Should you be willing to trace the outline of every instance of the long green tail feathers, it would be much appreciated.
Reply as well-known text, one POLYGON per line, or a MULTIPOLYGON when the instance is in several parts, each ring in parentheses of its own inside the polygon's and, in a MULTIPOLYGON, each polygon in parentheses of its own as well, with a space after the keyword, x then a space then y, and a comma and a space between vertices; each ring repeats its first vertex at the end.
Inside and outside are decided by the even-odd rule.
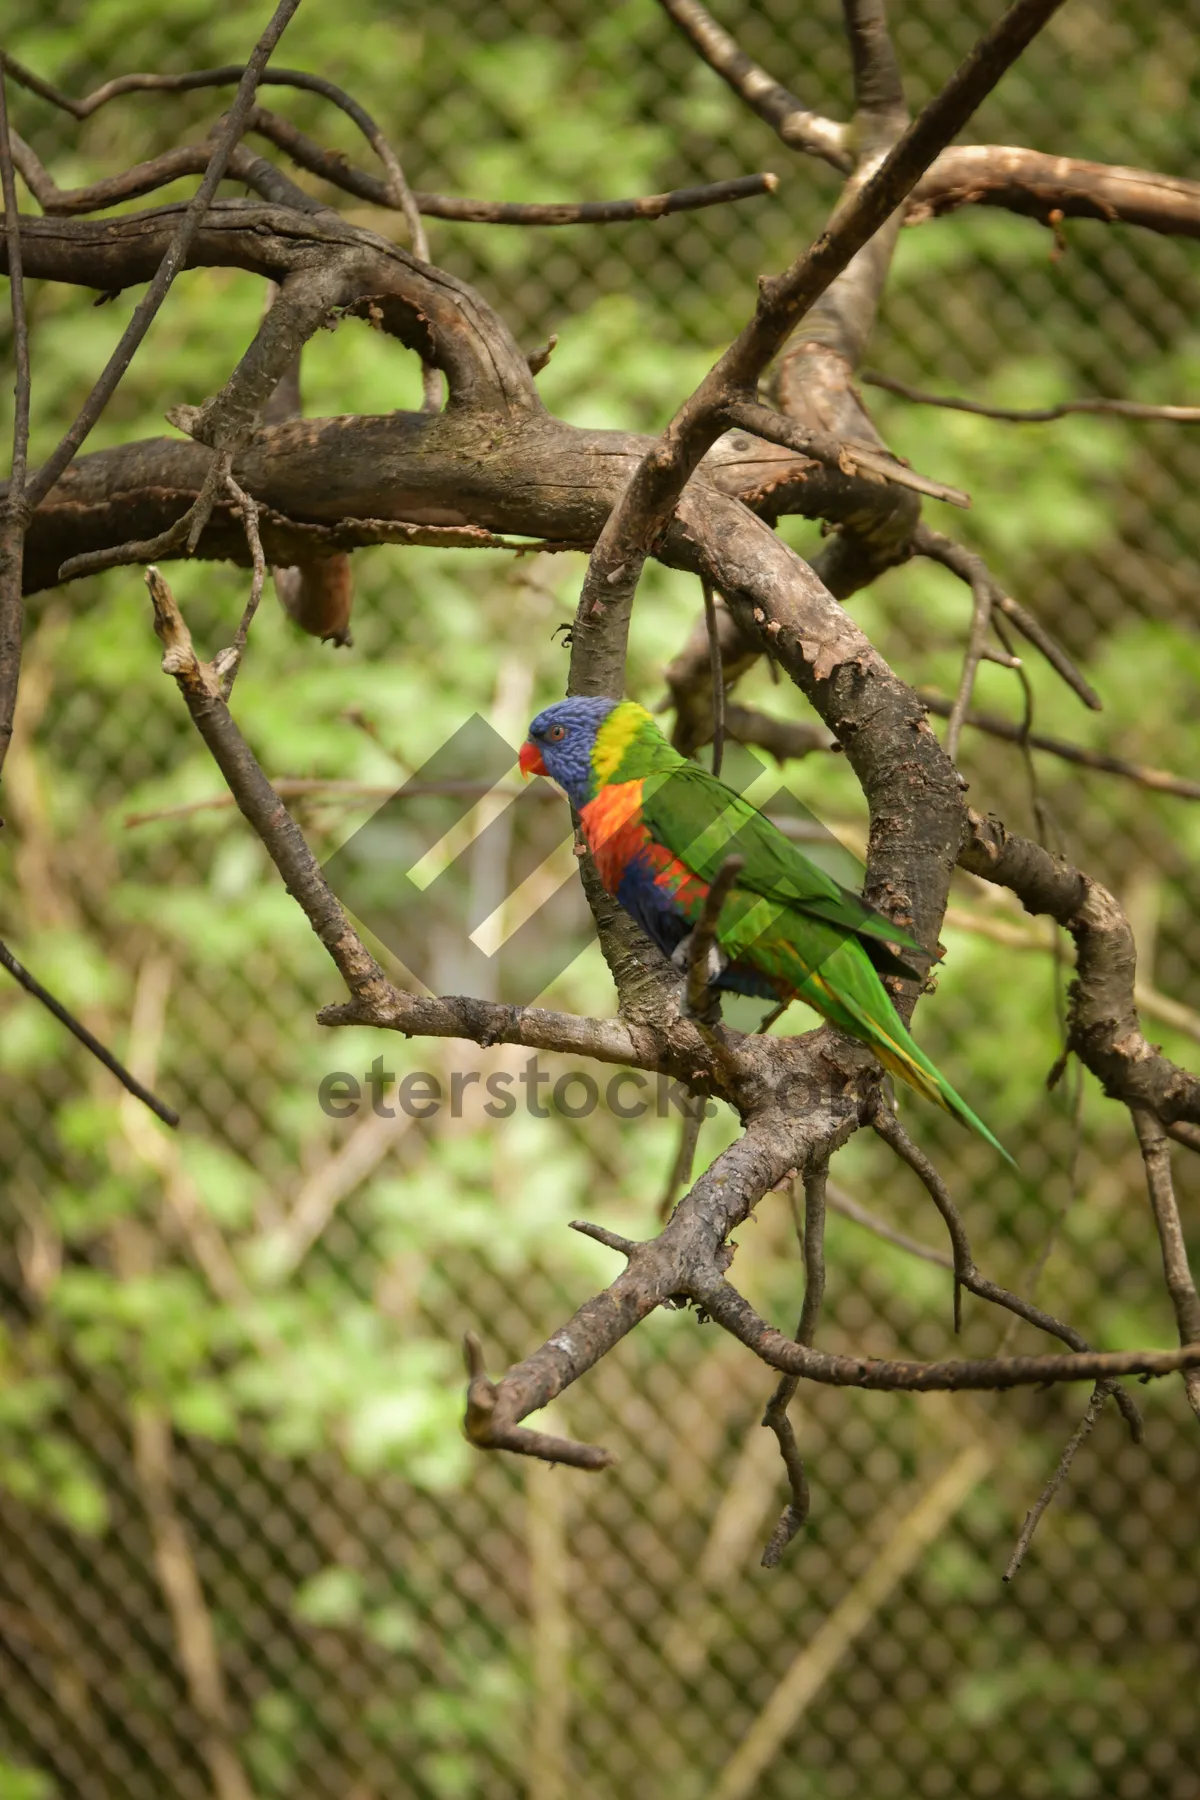
POLYGON ((862 1034, 886 1069, 921 1095, 953 1115, 987 1142, 1015 1169, 1016 1162, 908 1034, 898 1016, 894 1015, 890 1030, 885 1031, 874 1019, 860 1014, 862 1034))

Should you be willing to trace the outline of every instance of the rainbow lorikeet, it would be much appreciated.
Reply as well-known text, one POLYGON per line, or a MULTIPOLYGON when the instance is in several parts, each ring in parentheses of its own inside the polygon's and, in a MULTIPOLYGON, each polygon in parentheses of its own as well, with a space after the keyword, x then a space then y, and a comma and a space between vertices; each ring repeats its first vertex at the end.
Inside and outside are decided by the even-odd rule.
POLYGON ((803 1000, 838 1028, 869 1045, 886 1069, 977 1132, 1007 1158, 1007 1153, 911 1038, 881 981, 880 973, 914 973, 889 945, 925 956, 917 942, 804 856, 771 821, 710 773, 676 753, 640 704, 603 697, 579 697, 556 703, 535 716, 519 758, 523 773, 548 775, 563 789, 575 810, 603 885, 668 957, 685 961, 687 941, 699 919, 710 884, 731 854, 744 860, 720 912, 717 934, 719 965, 710 975, 711 986, 777 1001, 803 1000))

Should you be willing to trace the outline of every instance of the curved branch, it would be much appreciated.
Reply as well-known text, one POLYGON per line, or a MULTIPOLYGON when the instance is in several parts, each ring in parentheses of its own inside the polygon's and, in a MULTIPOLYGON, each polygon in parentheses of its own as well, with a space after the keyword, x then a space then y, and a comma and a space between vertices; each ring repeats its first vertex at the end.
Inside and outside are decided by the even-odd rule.
MULTIPOLYGON (((84 187, 61 190, 29 145, 14 134, 13 141, 14 160, 26 185, 48 217, 69 217, 83 215, 149 194, 188 174, 205 173, 212 155, 212 144, 185 145, 169 150, 158 157, 84 187)), ((322 207, 273 165, 240 145, 233 146, 226 164, 225 178, 244 184, 273 204, 290 206, 301 212, 322 211, 322 207)))
POLYGON ((1200 237, 1200 182, 1118 165, 1098 164, 1021 147, 986 145, 952 147, 944 150, 915 187, 908 202, 907 223, 918 223, 970 204, 992 205, 1032 217, 1049 227, 1056 223, 1054 215, 1136 225, 1165 235, 1200 237))
POLYGON ((808 111, 799 99, 751 59, 697 0, 660 0, 661 6, 698 54, 731 88, 791 148, 818 156, 844 172, 853 162, 847 144, 847 126, 808 111))
POLYGON ((968 832, 960 858, 961 866, 984 879, 1013 891, 1030 913, 1047 913, 1068 929, 1076 943, 1076 976, 1070 995, 1068 1045, 1100 1081, 1106 1093, 1134 1109, 1148 1110, 1167 1128, 1176 1123, 1200 1125, 1200 1079, 1160 1054, 1143 1035, 1135 1003, 1136 946, 1128 922, 1114 897, 1098 883, 1029 840, 1008 833, 998 820, 986 819, 972 810, 967 813, 968 832))
POLYGON ((945 1360, 929 1362, 836 1355, 805 1347, 767 1323, 726 1280, 706 1284, 695 1296, 708 1315, 774 1369, 825 1385, 897 1392, 991 1391, 1077 1380, 1109 1380, 1126 1376, 1159 1377, 1200 1367, 1200 1342, 1175 1350, 1147 1350, 945 1360))
MULTIPOLYGON (((340 306, 361 307, 382 328, 443 369, 451 386, 451 404, 488 412, 543 411, 526 359, 497 315, 468 286, 376 234, 348 224, 331 212, 307 213, 250 201, 214 201, 192 235, 183 266, 239 268, 282 286, 290 274, 336 285, 340 306)), ((111 292, 152 279, 186 210, 180 206, 167 206, 106 220, 21 217, 27 275, 111 292)))

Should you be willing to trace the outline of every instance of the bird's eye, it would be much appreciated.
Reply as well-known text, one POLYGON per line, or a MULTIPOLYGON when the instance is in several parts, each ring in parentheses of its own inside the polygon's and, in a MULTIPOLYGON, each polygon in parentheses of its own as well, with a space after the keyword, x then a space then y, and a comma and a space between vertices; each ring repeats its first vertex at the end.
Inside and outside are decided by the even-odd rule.
POLYGON ((560 724, 555 724, 550 727, 546 735, 551 742, 560 742, 566 736, 566 730, 564 726, 560 724))

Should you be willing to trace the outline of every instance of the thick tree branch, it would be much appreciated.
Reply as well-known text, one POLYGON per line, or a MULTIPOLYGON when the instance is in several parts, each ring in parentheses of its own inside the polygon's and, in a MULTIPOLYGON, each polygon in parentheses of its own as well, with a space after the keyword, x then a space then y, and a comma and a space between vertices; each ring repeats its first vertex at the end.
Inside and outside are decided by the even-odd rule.
POLYGON ((1028 839, 1009 834, 998 820, 986 819, 972 810, 967 813, 968 830, 960 859, 963 868, 1016 894, 1029 913, 1047 913, 1069 930, 1076 944, 1076 978, 1071 987, 1067 1044, 1100 1081, 1105 1093, 1127 1105, 1152 1113, 1167 1129, 1176 1123, 1200 1125, 1200 1079, 1163 1056, 1143 1036, 1134 1000, 1136 949, 1127 920, 1112 895, 1098 883, 1028 839))
POLYGON ((29 436, 31 381, 20 222, 17 215, 12 143, 7 110, 7 80, 4 57, 0 54, 0 179, 5 209, 5 237, 9 275, 15 370, 11 472, 0 518, 0 771, 11 741, 19 681, 23 631, 23 560, 26 529, 32 508, 26 498, 27 455, 29 436))
POLYGON ((1114 165, 1096 164, 1018 146, 954 146, 943 151, 915 187, 908 202, 907 223, 917 223, 972 203, 996 206, 1035 218, 1049 227, 1055 223, 1054 215, 1136 225, 1166 235, 1200 237, 1200 182, 1114 165))
POLYGON ((782 275, 760 282, 756 313, 671 422, 655 450, 641 464, 596 545, 580 599, 574 643, 581 651, 589 636, 603 640, 605 653, 592 656, 592 677, 601 683, 588 692, 617 692, 622 683, 629 612, 644 558, 653 552, 683 488, 720 432, 721 409, 733 400, 753 400, 758 379, 804 315, 902 203, 941 149, 950 141, 1063 0, 1016 0, 899 140, 837 210, 820 236, 782 275))
POLYGON ((269 57, 298 6, 300 0, 280 0, 242 75, 232 107, 218 132, 202 183, 185 209, 163 257, 118 344, 74 422, 40 470, 28 483, 26 496, 30 507, 36 507, 55 485, 100 416, 127 369, 180 269, 186 266, 190 250, 224 174, 230 152, 241 137, 253 98, 269 57))

